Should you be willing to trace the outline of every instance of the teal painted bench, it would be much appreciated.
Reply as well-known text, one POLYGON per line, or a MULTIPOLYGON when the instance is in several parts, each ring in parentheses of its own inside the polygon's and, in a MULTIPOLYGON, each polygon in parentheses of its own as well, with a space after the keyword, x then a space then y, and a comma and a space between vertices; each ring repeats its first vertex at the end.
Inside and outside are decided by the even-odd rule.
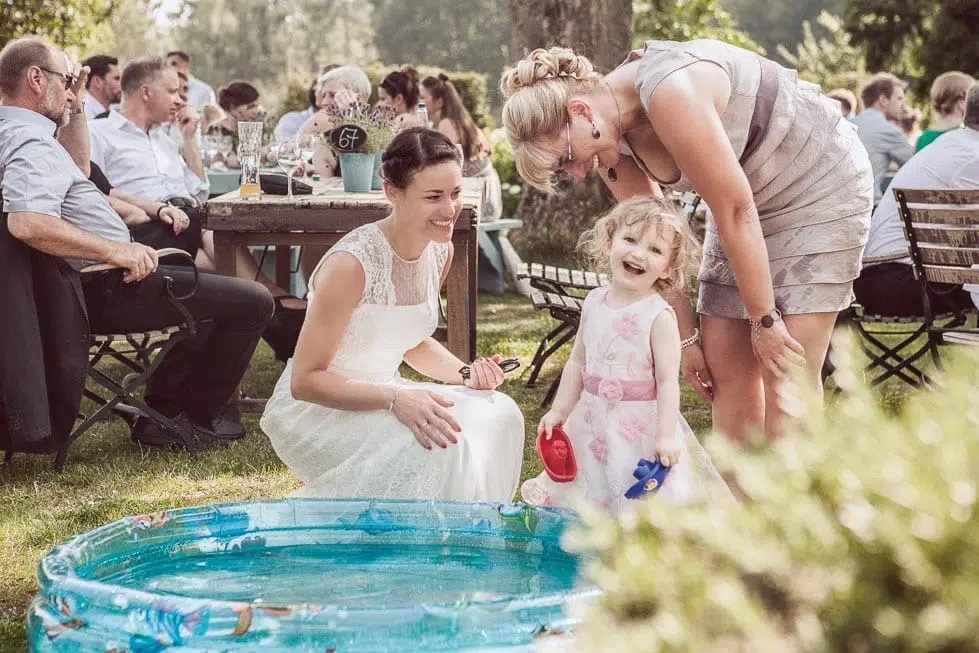
POLYGON ((500 237, 510 230, 520 228, 523 224, 522 220, 516 219, 501 219, 496 221, 479 223, 478 242, 480 260, 478 267, 478 286, 479 290, 495 294, 502 294, 504 290, 505 268, 500 241, 500 237))

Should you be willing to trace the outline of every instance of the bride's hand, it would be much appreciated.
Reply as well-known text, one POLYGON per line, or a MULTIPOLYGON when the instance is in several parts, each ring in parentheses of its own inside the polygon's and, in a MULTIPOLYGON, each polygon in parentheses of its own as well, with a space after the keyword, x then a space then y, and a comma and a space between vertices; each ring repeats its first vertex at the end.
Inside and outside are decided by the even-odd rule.
POLYGON ((480 358, 475 360, 470 366, 470 373, 469 378, 463 380, 464 385, 472 389, 481 390, 494 390, 502 384, 504 379, 504 373, 498 364, 502 357, 498 354, 490 358, 480 358))
POLYGON ((461 427, 446 409, 453 406, 453 402, 436 393, 425 390, 415 390, 406 388, 399 391, 391 408, 392 413, 411 430, 418 443, 427 450, 431 450, 433 445, 446 449, 448 445, 457 443, 456 433, 461 432, 461 427))

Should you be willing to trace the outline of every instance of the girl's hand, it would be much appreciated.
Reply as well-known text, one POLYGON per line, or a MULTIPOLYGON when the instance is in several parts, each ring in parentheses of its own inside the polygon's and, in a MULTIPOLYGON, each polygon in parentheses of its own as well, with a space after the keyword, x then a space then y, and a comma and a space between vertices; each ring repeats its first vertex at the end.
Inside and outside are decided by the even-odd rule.
POLYGON ((655 441, 654 450, 654 456, 664 465, 668 467, 672 467, 678 463, 680 459, 682 450, 680 440, 675 433, 665 436, 657 436, 655 441))
POLYGON ((783 320, 779 319, 770 328, 758 327, 752 327, 751 339, 754 354, 768 371, 776 378, 784 378, 794 368, 800 368, 805 366, 805 351, 801 344, 790 335, 783 320))
POLYGON ((544 415, 541 419, 537 431, 539 436, 542 432, 548 440, 551 439, 554 427, 561 427, 565 418, 553 410, 551 410, 544 415))
POLYGON ((391 410, 398 420, 409 428, 420 445, 430 451, 433 445, 445 449, 448 445, 457 443, 456 433, 461 432, 461 427, 446 409, 453 406, 453 402, 436 393, 424 390, 415 390, 404 388, 397 395, 391 410))
POLYGON ((704 354, 700 344, 695 342, 681 350, 681 374, 694 388, 700 395, 709 401, 713 401, 713 384, 711 375, 706 363, 704 354))
POLYGON ((498 354, 490 358, 479 358, 472 362, 470 366, 470 373, 469 378, 463 380, 463 384, 467 387, 478 390, 494 390, 502 384, 504 379, 504 373, 498 364, 502 357, 498 354))

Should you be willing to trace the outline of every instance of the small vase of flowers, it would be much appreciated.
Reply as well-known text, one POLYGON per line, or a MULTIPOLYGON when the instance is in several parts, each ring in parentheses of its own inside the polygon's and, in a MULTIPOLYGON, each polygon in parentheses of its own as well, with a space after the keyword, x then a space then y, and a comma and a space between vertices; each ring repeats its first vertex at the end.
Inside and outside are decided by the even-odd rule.
POLYGON ((345 192, 365 192, 383 187, 379 173, 381 154, 398 130, 395 109, 382 105, 373 106, 362 103, 353 103, 345 107, 332 106, 326 111, 334 127, 322 134, 328 145, 338 154, 345 192))

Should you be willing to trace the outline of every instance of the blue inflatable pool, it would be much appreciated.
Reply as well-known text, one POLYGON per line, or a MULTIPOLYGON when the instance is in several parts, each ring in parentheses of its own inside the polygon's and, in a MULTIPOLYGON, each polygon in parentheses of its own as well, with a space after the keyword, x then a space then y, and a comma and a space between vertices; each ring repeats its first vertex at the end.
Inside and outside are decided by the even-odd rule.
POLYGON ((289 499, 186 508, 122 519, 67 541, 43 559, 39 568, 40 591, 29 610, 28 629, 32 652, 123 653, 257 651, 347 652, 521 650, 541 634, 570 630, 575 624, 566 607, 595 599, 598 590, 579 581, 577 559, 559 548, 559 536, 575 518, 568 512, 519 504, 473 504, 419 501, 289 499))

